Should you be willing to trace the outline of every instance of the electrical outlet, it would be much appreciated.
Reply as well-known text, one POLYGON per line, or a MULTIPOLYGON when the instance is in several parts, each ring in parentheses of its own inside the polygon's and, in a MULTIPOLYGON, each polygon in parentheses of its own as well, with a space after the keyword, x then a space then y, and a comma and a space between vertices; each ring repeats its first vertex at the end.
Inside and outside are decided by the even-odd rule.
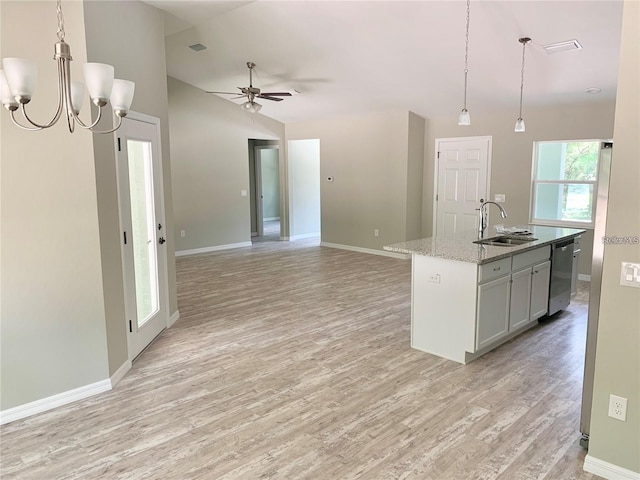
POLYGON ((434 274, 429 276, 428 281, 432 283, 440 283, 441 278, 440 274, 434 274))
POLYGON ((180 230, 180 235, 183 239, 186 235, 186 234, 185 230, 180 230))
POLYGON ((374 229, 374 237, 379 237, 379 229, 374 229))
POLYGON ((494 201, 498 203, 504 203, 506 200, 506 195, 504 194, 495 194, 494 197, 494 201))
POLYGON ((608 415, 613 418, 623 421, 626 421, 627 403, 627 398, 621 397, 611 394, 609 404, 609 410, 608 415))

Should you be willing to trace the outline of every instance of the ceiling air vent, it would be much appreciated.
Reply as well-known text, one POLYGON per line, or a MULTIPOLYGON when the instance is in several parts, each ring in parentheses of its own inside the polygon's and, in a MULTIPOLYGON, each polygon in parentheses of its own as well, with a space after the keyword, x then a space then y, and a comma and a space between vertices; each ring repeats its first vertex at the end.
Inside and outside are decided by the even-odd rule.
POLYGON ((573 39, 566 41, 543 45, 543 47, 548 54, 553 54, 566 51, 578 50, 583 48, 581 44, 580 44, 578 40, 573 39))
POLYGON ((197 44, 189 45, 189 48, 197 52, 207 49, 208 48, 204 45, 199 43, 195 43, 197 44))

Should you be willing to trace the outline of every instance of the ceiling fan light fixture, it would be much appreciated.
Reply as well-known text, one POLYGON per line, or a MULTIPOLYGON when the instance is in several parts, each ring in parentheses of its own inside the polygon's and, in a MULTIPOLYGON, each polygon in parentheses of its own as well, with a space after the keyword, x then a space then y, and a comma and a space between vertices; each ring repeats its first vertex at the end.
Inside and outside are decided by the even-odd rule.
POLYGON ((249 113, 257 113, 261 110, 262 106, 256 102, 248 101, 241 105, 241 108, 245 111, 249 113))

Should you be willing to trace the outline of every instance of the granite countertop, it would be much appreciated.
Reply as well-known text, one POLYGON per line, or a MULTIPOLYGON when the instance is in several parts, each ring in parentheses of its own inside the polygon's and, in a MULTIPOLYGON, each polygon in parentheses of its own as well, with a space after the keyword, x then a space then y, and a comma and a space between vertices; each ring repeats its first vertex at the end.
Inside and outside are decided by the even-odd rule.
MULTIPOLYGON (((507 257, 515 253, 519 253, 545 245, 554 243, 559 240, 575 237, 586 231, 582 229, 538 226, 528 225, 527 229, 532 232, 531 236, 538 239, 521 245, 509 246, 498 246, 475 244, 474 241, 478 239, 478 232, 474 230, 461 232, 448 236, 427 238, 383 246, 384 250, 398 253, 422 255, 480 264, 507 257)), ((497 236, 495 226, 489 226, 486 231, 485 238, 497 236)))

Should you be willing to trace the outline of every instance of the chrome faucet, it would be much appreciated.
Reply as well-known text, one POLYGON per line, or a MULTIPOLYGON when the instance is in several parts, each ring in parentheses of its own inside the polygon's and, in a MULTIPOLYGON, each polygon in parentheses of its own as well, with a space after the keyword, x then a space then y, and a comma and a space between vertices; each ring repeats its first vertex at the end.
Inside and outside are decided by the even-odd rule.
POLYGON ((484 202, 483 203, 481 199, 481 205, 479 209, 475 209, 479 211, 479 221, 478 238, 481 239, 484 237, 485 231, 487 227, 487 212, 485 207, 489 204, 493 204, 497 206, 500 211, 501 218, 507 218, 507 214, 502 206, 495 202, 489 201, 484 202))

